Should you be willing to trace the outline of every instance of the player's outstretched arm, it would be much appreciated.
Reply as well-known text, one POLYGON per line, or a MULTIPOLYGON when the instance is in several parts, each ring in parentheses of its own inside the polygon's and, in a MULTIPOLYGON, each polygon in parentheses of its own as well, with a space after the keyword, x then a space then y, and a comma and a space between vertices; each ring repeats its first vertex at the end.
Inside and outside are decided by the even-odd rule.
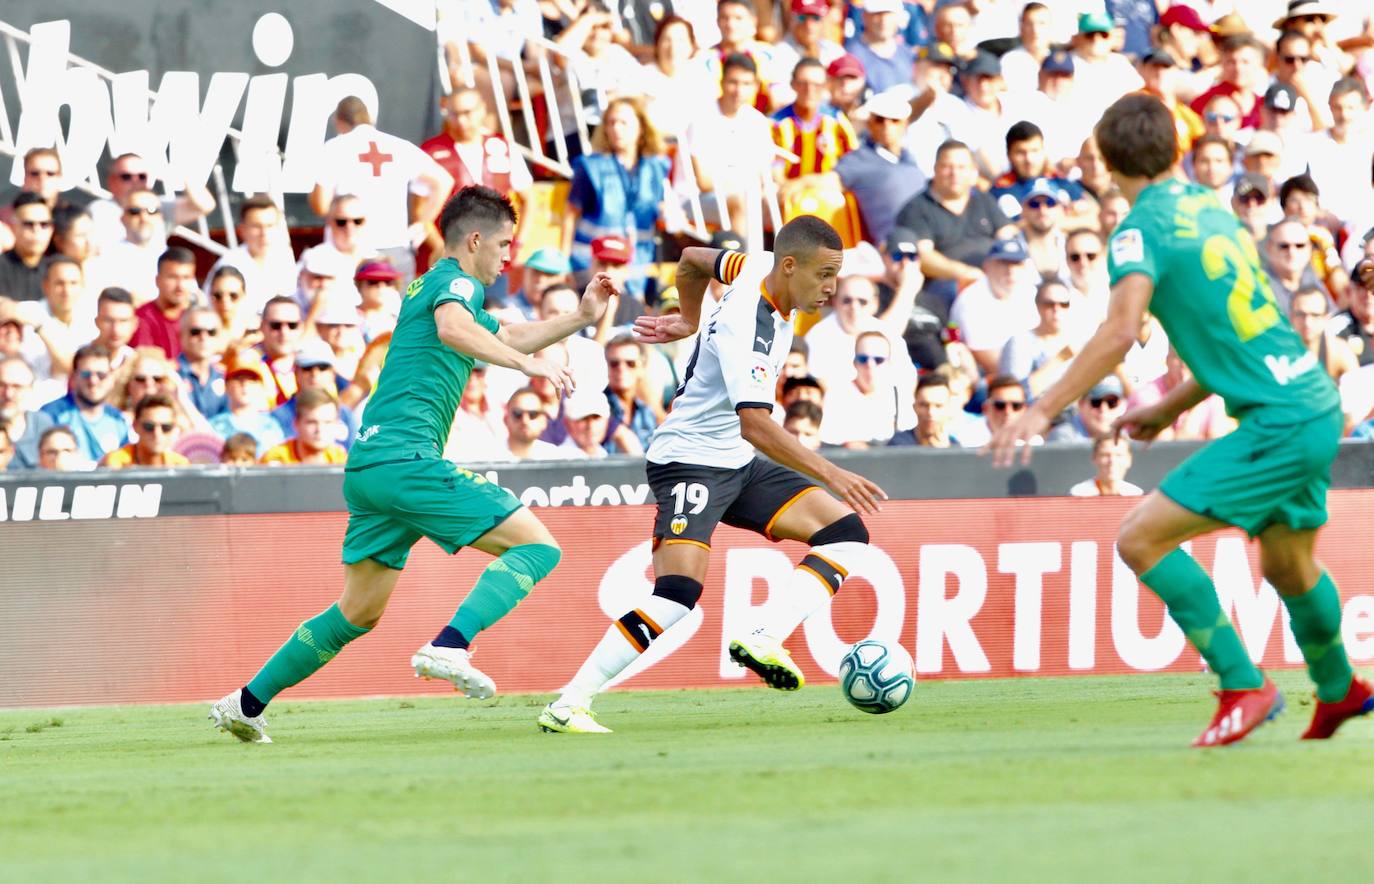
POLYGON ((1153 281, 1142 273, 1132 273, 1120 279, 1112 289, 1107 318, 1070 364, 1061 378, 1047 389, 1031 406, 996 432, 984 450, 992 455, 995 467, 1011 466, 1020 447, 1022 464, 1029 463, 1032 449, 1029 441, 1047 431, 1054 417, 1085 394, 1099 381, 1118 366, 1137 339, 1153 290, 1153 281))
POLYGON ((742 437, 762 453, 779 464, 798 471, 817 480, 857 512, 869 514, 878 512, 887 495, 880 487, 863 476, 844 470, 797 442, 795 438, 772 419, 769 409, 758 407, 743 407, 738 410, 742 437))
POLYGON ((640 316, 634 321, 633 330, 638 339, 646 344, 660 344, 680 340, 697 332, 705 292, 716 271, 716 264, 724 250, 699 247, 692 247, 684 250, 676 271, 675 285, 678 291, 681 308, 678 314, 640 316))
POLYGON ((530 377, 546 377, 560 394, 573 389, 573 378, 567 368, 532 356, 513 348, 478 323, 466 307, 458 302, 445 302, 435 309, 436 328, 440 340, 447 346, 457 351, 494 365, 515 369, 530 377))
POLYGON ((502 327, 496 336, 504 343, 522 353, 535 353, 556 342, 561 341, 600 319, 606 311, 611 296, 619 294, 609 275, 599 272, 589 282, 580 301, 578 311, 544 320, 511 324, 502 327))

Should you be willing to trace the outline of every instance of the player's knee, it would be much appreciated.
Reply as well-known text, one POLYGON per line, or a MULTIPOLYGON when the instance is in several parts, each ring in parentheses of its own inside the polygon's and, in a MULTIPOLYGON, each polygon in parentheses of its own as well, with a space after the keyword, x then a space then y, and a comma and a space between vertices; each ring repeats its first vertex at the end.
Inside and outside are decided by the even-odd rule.
POLYGON ((670 574, 657 577, 654 586, 653 595, 676 603, 689 610, 696 605, 703 591, 702 583, 687 576, 670 574))
POLYGON ((1260 563, 1262 576, 1279 594, 1287 596, 1300 595, 1308 591, 1317 581, 1320 575, 1316 563, 1310 560, 1303 561, 1291 556, 1269 554, 1261 547, 1260 563))
POLYGON ((813 547, 842 542, 870 543, 870 535, 860 516, 856 513, 849 513, 818 531, 809 538, 808 543, 813 547))
POLYGON ((512 547, 502 558, 508 558, 517 563, 516 568, 530 578, 533 583, 537 583, 549 575, 560 562, 562 550, 551 538, 549 543, 535 543, 512 547))
POLYGON ((1123 522, 1118 532, 1116 543, 1118 554, 1124 563, 1138 575, 1147 571, 1160 559, 1159 550, 1149 537, 1129 515, 1123 522))

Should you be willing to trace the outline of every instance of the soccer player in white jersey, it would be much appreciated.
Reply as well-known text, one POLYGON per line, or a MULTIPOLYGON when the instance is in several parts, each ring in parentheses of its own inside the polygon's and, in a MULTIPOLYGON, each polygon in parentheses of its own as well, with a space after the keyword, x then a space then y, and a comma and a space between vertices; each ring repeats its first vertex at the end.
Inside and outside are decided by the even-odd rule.
POLYGON ((765 607, 766 623, 729 643, 730 658, 757 673, 771 688, 797 690, 804 676, 781 644, 807 616, 825 605, 840 587, 870 538, 859 513, 876 513, 886 493, 868 479, 840 468, 806 448, 772 419, 776 382, 792 343, 792 311, 817 312, 834 294, 842 258, 842 240, 827 222, 803 215, 777 231, 774 252, 750 253, 704 248, 686 248, 676 270, 682 313, 638 318, 633 328, 645 343, 664 343, 688 337, 699 330, 703 294, 712 278, 729 286, 702 329, 669 414, 651 439, 645 471, 659 507, 653 528, 655 585, 651 596, 616 620, 561 695, 542 712, 537 722, 545 732, 608 733, 589 710, 595 695, 666 630, 689 613, 702 593, 713 531, 719 522, 757 532, 771 540, 804 540, 811 547, 794 572, 783 599, 765 607), (823 486, 835 494, 816 493, 823 486))

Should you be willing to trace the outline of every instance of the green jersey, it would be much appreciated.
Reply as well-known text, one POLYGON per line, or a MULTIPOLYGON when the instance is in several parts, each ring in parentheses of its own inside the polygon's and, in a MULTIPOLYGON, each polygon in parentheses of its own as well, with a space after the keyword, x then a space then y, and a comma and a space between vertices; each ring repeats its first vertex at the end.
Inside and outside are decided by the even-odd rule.
POLYGON ((445 258, 408 286, 379 379, 365 410, 364 422, 349 455, 350 467, 416 455, 439 457, 444 449, 474 361, 471 356, 457 352, 439 340, 434 310, 444 303, 457 302, 472 313, 478 324, 495 334, 500 324, 483 309, 484 285, 461 270, 455 259, 445 258))
POLYGON ((1306 348, 1279 309, 1250 234, 1208 188, 1171 179, 1147 186, 1110 240, 1109 268, 1112 285, 1131 273, 1145 274, 1155 286, 1149 309, 1160 322, 1175 349, 1203 388, 1221 396, 1232 417, 1262 413, 1269 422, 1288 423, 1302 422, 1339 406, 1337 389, 1316 357, 1306 348))

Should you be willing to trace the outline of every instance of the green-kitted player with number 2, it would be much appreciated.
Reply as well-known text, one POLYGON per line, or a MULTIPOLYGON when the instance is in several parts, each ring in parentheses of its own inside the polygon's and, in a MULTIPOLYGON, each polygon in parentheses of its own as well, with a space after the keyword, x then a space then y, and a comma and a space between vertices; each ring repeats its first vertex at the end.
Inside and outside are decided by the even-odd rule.
POLYGON ((1232 525, 1259 539, 1262 574, 1281 594, 1319 699, 1305 739, 1329 738, 1345 720, 1374 710, 1374 689, 1354 674, 1341 640, 1341 604, 1335 585, 1313 558, 1315 535, 1327 519, 1325 499, 1344 421, 1335 385, 1280 313, 1248 232, 1211 191, 1175 178, 1177 147, 1174 117, 1155 97, 1133 94, 1110 106, 1094 132, 1106 162, 1132 208, 1111 239, 1109 254, 1112 290, 1107 319, 1062 377, 1026 413, 997 432, 988 446, 998 466, 1031 456, 1028 441, 1046 430, 1052 418, 1113 370, 1127 353, 1149 309, 1194 376, 1154 405, 1129 411, 1118 420, 1117 429, 1148 441, 1213 392, 1221 396, 1239 428, 1188 458, 1124 520, 1117 539, 1120 556, 1165 603, 1171 616, 1220 679, 1218 712, 1193 745, 1204 747, 1236 742, 1283 709, 1283 700, 1273 683, 1255 667, 1218 599, 1210 577, 1180 545, 1190 538, 1232 525))

